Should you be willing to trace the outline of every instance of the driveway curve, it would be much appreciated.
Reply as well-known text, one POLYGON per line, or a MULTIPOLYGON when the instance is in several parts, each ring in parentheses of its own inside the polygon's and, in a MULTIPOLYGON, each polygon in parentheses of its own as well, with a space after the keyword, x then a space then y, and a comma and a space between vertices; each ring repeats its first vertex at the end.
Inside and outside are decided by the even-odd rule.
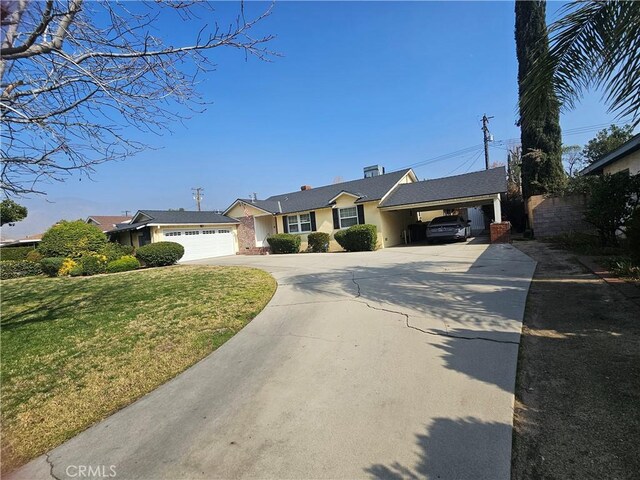
POLYGON ((521 322, 535 261, 509 245, 456 244, 426 247, 397 247, 371 253, 312 254, 226 257, 197 262, 214 265, 246 265, 268 270, 280 284, 270 304, 246 327, 213 354, 143 398, 13 473, 9 478, 77 478, 80 467, 101 479, 114 472, 117 479, 369 478, 509 479, 514 386, 521 322))

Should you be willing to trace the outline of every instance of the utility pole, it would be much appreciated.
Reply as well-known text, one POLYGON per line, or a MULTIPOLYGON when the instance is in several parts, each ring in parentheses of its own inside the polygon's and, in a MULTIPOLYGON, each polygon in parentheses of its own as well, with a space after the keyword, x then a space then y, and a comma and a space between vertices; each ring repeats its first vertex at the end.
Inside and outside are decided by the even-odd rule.
POLYGON ((196 199, 197 209, 199 211, 201 211, 201 201, 203 196, 205 196, 201 193, 205 190, 201 187, 193 187, 192 190, 194 196, 193 197, 195 201, 196 199))
POLYGON ((489 131, 488 124, 490 119, 495 117, 487 117, 485 113, 482 118, 482 125, 483 123, 482 129, 484 136, 484 145, 485 163, 485 167, 488 171, 489 167, 489 142, 492 140, 489 131))
POLYGON ((124 210, 126 211, 122 211, 123 215, 126 217, 128 217, 130 212, 129 210, 124 210))

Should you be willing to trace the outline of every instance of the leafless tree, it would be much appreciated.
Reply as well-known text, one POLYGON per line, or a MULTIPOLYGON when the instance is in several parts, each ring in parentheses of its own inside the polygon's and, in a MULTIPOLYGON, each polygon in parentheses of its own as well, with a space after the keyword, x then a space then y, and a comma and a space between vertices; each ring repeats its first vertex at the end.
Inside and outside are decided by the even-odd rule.
POLYGON ((275 54, 266 48, 273 35, 253 35, 256 25, 271 13, 271 6, 258 17, 246 19, 242 2, 231 23, 223 27, 215 21, 216 13, 209 2, 157 0, 153 2, 129 2, 110 0, 87 1, 83 0, 0 0, 2 27, 0 74, 1 153, 2 157, 1 188, 6 195, 44 193, 43 184, 64 179, 75 172, 89 174, 97 164, 128 158, 149 146, 134 139, 131 130, 160 133, 169 129, 174 121, 186 120, 191 113, 201 111, 205 102, 196 89, 203 73, 216 69, 212 57, 213 49, 227 47, 240 50, 245 56, 268 60, 275 54), (157 34, 159 22, 167 25, 168 19, 193 25, 193 37, 183 46, 170 45, 157 34))

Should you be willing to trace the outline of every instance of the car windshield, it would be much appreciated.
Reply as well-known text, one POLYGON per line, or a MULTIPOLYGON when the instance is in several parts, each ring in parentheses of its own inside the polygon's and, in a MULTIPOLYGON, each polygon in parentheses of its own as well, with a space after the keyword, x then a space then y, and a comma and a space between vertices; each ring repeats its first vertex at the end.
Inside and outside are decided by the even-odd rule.
POLYGON ((442 216, 440 217, 436 217, 436 218, 432 220, 430 225, 449 224, 456 224, 458 219, 456 216, 442 216))

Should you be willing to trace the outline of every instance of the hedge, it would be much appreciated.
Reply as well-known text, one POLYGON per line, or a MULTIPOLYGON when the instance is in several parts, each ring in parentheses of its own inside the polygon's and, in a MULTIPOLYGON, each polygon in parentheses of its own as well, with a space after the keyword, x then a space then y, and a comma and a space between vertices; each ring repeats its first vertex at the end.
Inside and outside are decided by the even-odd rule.
POLYGON ((308 235, 308 243, 309 249, 313 252, 327 252, 329 247, 330 239, 330 234, 322 232, 313 232, 308 235))
POLYGON ((276 254, 299 253, 301 242, 301 237, 298 235, 282 233, 283 234, 275 234, 266 238, 271 248, 272 253, 276 254))
POLYGON ((114 273, 127 271, 134 270, 140 267, 139 261, 133 256, 128 255, 112 261, 108 263, 106 269, 107 273, 114 273))
POLYGON ((44 258, 42 254, 37 250, 32 250, 27 254, 26 259, 28 261, 38 263, 44 258))
POLYGON ((107 262, 111 262, 120 258, 124 256, 132 256, 134 253, 134 247, 113 242, 109 242, 98 252, 107 257, 107 262))
POLYGON ((98 227, 88 224, 81 220, 75 221, 63 221, 53 226, 44 234, 40 243, 37 249, 46 257, 67 257, 76 258, 81 256, 87 252, 99 252, 106 246, 107 242, 106 236, 98 227))
POLYGON ((6 261, 0 262, 0 279, 11 279, 38 275, 42 274, 42 267, 37 263, 24 260, 12 261, 14 260, 8 260, 6 261))
POLYGON ((338 231, 334 235, 335 239, 344 250, 353 252, 358 251, 375 251, 377 244, 377 230, 375 225, 367 224, 360 225, 355 225, 345 230, 338 231))
MULTIPOLYGON (((90 276, 106 272, 107 261, 107 257, 105 255, 97 254, 87 254, 79 259, 78 263, 80 267, 80 275, 90 276)), ((73 270, 70 274, 72 275, 78 272, 78 270, 73 270)))
POLYGON ((640 207, 636 207, 631 217, 630 225, 627 229, 626 234, 629 244, 629 248, 631 257, 636 264, 640 266, 640 207))
POLYGON ((151 267, 164 266, 175 264, 184 254, 184 248, 182 245, 175 242, 158 242, 145 245, 137 249, 136 257, 147 266, 151 267))
POLYGON ((41 268, 43 273, 49 276, 53 277, 57 276, 60 269, 65 260, 65 257, 49 257, 47 258, 43 258, 40 263, 41 268))
POLYGON ((0 261, 17 261, 26 260, 27 255, 31 252, 34 251, 34 247, 29 246, 27 247, 8 247, 0 248, 0 261))

